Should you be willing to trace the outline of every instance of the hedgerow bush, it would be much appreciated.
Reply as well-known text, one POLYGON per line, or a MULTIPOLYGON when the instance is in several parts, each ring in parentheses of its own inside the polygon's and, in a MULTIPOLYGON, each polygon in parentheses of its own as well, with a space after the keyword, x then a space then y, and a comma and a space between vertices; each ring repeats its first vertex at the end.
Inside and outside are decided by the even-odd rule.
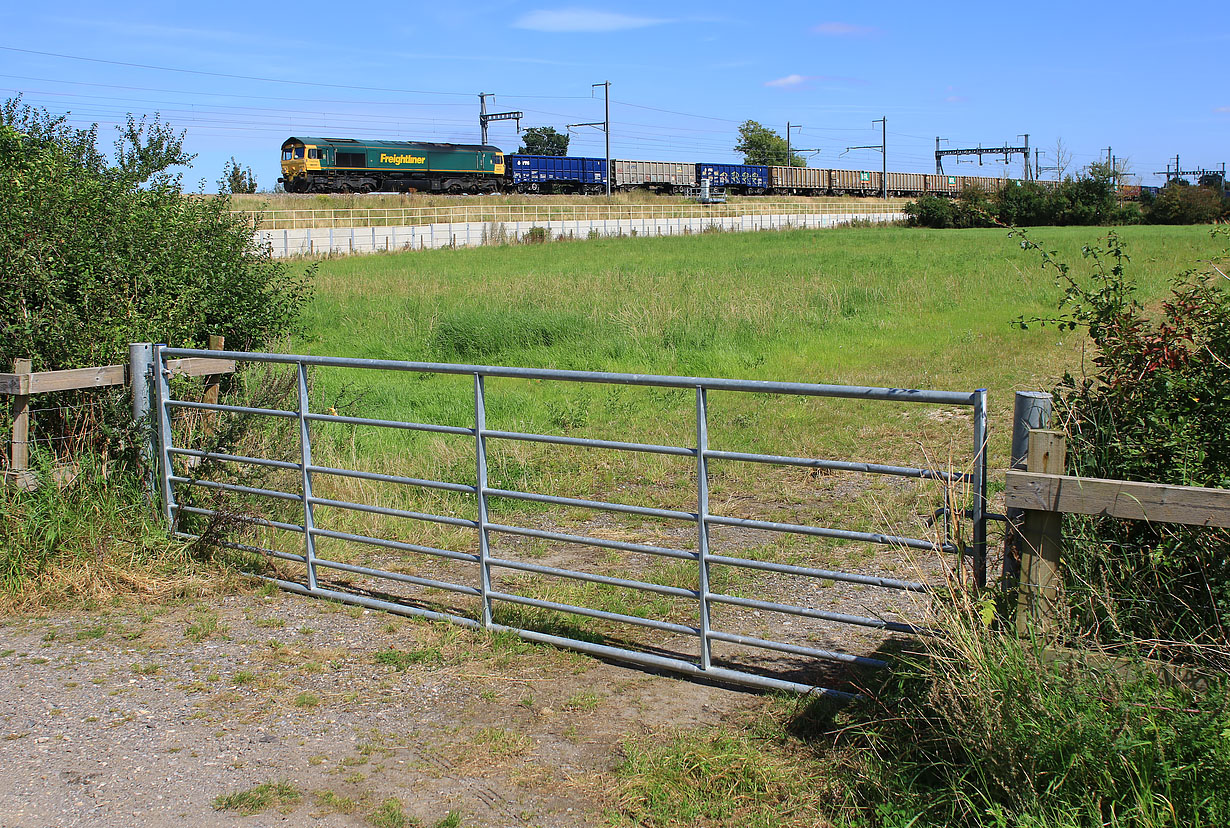
MULTIPOLYGON (((1076 277, 1068 266, 1024 236, 1022 246, 1040 251, 1044 266, 1054 270, 1064 290, 1060 317, 1047 321, 1069 330, 1086 329, 1094 349, 1095 372, 1088 376, 1065 375, 1055 392, 1056 416, 1068 436, 1068 472, 1082 476, 1143 481, 1230 489, 1230 287, 1220 267, 1188 271, 1175 277, 1169 298, 1156 310, 1147 310, 1135 298, 1125 248, 1112 232, 1103 245, 1086 247, 1084 253, 1094 264, 1089 280, 1076 277)), ((1079 629, 1091 631, 1105 643, 1144 641, 1182 657, 1230 647, 1230 532, 1222 529, 1071 516, 1067 517, 1065 560, 1071 611, 1079 629)), ((1226 236, 1224 227, 1213 232, 1226 236)))
POLYGON ((150 341, 185 347, 205 347, 211 334, 225 336, 228 346, 243 350, 293 329, 309 291, 310 273, 292 270, 255 244, 251 221, 231 215, 227 198, 184 196, 178 179, 163 173, 153 155, 160 152, 174 164, 183 153, 166 153, 161 141, 141 143, 138 130, 137 149, 123 153, 109 166, 93 145, 94 130, 68 130, 61 119, 8 103, 0 115, 0 261, 4 261, 4 277, 0 282, 0 360, 31 357, 36 371, 125 362, 129 342, 150 341))
POLYGON ((1109 175, 1096 169, 1076 178, 1069 178, 1048 189, 1035 182, 1008 182, 993 195, 969 186, 954 200, 928 195, 907 204, 903 209, 911 225, 938 228, 987 227, 997 225, 1023 226, 1132 224, 1141 221, 1140 209, 1134 204, 1121 205, 1116 201, 1114 185, 1109 175))

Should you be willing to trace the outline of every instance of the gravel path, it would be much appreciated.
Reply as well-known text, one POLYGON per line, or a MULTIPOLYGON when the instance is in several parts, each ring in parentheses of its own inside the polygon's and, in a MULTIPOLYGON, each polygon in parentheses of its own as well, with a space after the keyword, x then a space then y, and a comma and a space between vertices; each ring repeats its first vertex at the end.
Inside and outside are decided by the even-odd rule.
POLYGON ((431 827, 455 810, 467 826, 576 826, 602 823, 622 738, 664 727, 698 725, 764 702, 755 695, 623 668, 573 654, 296 596, 250 593, 167 607, 124 607, 95 612, 0 620, 0 827, 87 826, 126 828, 185 824, 200 826, 381 826, 378 810, 393 798, 403 814, 431 827), (252 815, 214 808, 216 798, 273 782, 289 782, 292 797, 252 815))

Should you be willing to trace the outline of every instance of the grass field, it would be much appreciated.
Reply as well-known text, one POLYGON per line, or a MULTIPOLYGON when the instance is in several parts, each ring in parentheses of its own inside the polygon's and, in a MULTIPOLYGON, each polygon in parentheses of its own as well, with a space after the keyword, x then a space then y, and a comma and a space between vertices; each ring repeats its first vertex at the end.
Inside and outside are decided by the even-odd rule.
MULTIPOLYGON (((306 335, 291 346, 297 351, 346 356, 967 390, 985 386, 990 392, 996 465, 1001 463, 1014 389, 1048 389, 1065 369, 1079 369, 1085 353, 1083 336, 1035 326, 1021 332, 1008 323, 1019 316, 1051 315, 1059 293, 1051 276, 1003 230, 944 231, 892 228, 862 228, 640 240, 609 240, 339 259, 323 262, 306 335)), ((1216 249, 1204 228, 1123 228, 1143 301, 1162 298, 1168 279, 1216 249)), ((465 425, 471 409, 464 380, 384 375, 378 388, 364 388, 376 411, 465 425)), ((536 389, 531 393, 515 392, 515 418, 526 423, 601 430, 629 408, 584 387, 536 389)), ((814 426, 814 447, 849 453, 867 445, 868 408, 854 405, 854 433, 804 417, 791 428, 814 426)), ((1079 249, 1104 234, 1095 228, 1046 228, 1032 234, 1080 271, 1088 269, 1079 249)), ((658 410, 626 411, 631 424, 650 431, 662 428, 658 410)), ((345 380, 321 374, 321 399, 338 395, 345 380)), ((831 406, 811 400, 801 407, 817 414, 831 406)), ((513 412, 497 407, 493 417, 509 417, 513 412)), ((900 412, 881 406, 889 420, 900 412)))
MULTIPOLYGON (((288 350, 340 356, 958 390, 989 389, 992 493, 998 491, 1007 459, 1014 389, 1049 389, 1063 372, 1089 362, 1083 335, 1050 327, 1013 328, 1011 319, 1053 314, 1059 292, 1050 275, 1004 231, 935 231, 899 228, 854 228, 655 239, 620 239, 358 257, 323 261, 305 333, 288 350)), ((711 448, 968 470, 973 448, 968 409, 725 393, 711 394, 711 448)), ((488 428, 686 446, 696 444, 693 392, 518 380, 487 381, 488 428)), ((695 507, 695 461, 683 458, 494 440, 490 446, 490 486, 678 509, 695 507)), ((900 515, 919 521, 939 503, 939 494, 925 484, 908 490, 858 482, 839 507, 814 497, 816 486, 806 470, 717 461, 711 465, 713 497, 749 517, 806 522, 865 531, 923 530, 894 523, 900 515)), ((321 369, 313 372, 313 410, 472 427, 473 380, 464 376, 321 369)), ((469 484, 475 479, 472 437, 322 425, 315 430, 319 463, 469 484)), ((1217 249, 1204 228, 1137 228, 1121 229, 1145 303, 1163 298, 1169 279, 1217 249)), ((318 495, 474 518, 470 496, 320 478, 318 495)), ((1047 227, 1032 234, 1083 273, 1081 245, 1098 241, 1100 229, 1047 227)), ((395 530, 402 541, 469 547, 470 532, 412 522, 395 530)), ((321 509, 343 531, 387 532, 372 515, 321 509)), ((496 498, 492 511, 543 510, 539 506, 496 498)), ((591 515, 564 509, 563 526, 591 515)))

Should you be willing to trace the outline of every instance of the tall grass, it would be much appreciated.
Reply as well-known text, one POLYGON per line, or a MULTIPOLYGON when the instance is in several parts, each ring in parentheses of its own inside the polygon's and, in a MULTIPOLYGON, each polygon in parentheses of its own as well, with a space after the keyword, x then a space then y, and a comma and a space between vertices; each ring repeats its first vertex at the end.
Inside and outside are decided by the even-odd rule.
POLYGON ((143 479, 135 473, 87 452, 76 456, 68 474, 62 466, 54 476, 48 457, 37 453, 32 471, 44 484, 32 493, 0 485, 0 608, 15 609, 65 604, 93 606, 121 596, 141 596, 156 600, 183 595, 204 594, 227 586, 225 575, 193 554, 188 545, 168 538, 165 523, 147 500, 143 479))

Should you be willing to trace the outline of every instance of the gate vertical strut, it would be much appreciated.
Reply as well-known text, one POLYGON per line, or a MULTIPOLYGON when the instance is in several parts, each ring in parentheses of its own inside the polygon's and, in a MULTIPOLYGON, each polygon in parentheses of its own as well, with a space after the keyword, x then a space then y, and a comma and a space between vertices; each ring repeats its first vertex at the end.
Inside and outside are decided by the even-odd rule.
POLYGON ((707 396, 704 386, 697 386, 696 398, 697 438, 697 478, 698 500, 697 518, 698 536, 698 572, 700 661, 702 670, 709 670, 711 655, 709 591, 709 529, 708 525, 709 509, 708 473, 706 453, 708 449, 707 410, 707 396))
POLYGON ((485 398, 484 382, 482 374, 475 372, 475 417, 478 527, 480 556, 479 554, 482 624, 485 629, 489 629, 492 623, 489 548, 487 502, 487 482, 485 398))
POLYGON ((304 517, 304 539, 308 588, 313 592, 317 590, 316 562, 311 473, 312 459, 309 427, 307 418, 309 403, 306 366, 300 361, 297 365, 298 383, 298 416, 301 446, 302 498, 304 517))

